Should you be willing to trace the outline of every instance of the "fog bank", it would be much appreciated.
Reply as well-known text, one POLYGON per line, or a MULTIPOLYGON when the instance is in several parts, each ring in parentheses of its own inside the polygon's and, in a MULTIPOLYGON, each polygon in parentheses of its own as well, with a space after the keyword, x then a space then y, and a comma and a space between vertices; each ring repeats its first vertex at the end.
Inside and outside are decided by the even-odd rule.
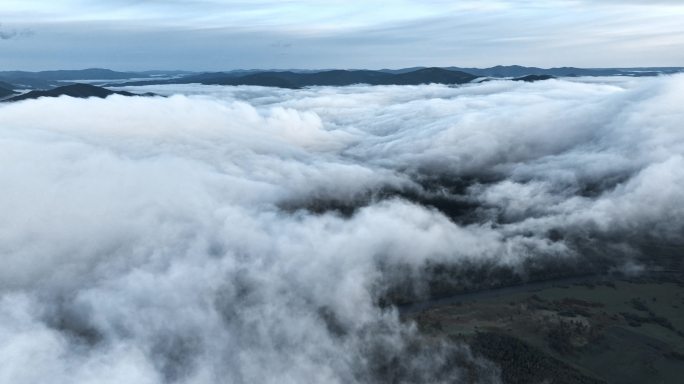
POLYGON ((0 253, 4 256, 0 276, 0 383, 110 383, 280 383, 453 382, 474 375, 487 384, 498 382, 497 367, 471 354, 466 346, 423 342, 414 325, 400 322, 396 308, 385 303, 402 286, 418 297, 430 294, 428 271, 437 264, 462 272, 481 266, 509 269, 522 278, 551 264, 593 266, 602 271, 682 266, 671 247, 684 244, 684 114, 684 75, 608 82, 551 80, 533 83, 498 81, 455 87, 441 85, 284 89, 187 85, 135 88, 170 96, 152 98, 112 96, 106 99, 45 98, 0 106, 0 253))

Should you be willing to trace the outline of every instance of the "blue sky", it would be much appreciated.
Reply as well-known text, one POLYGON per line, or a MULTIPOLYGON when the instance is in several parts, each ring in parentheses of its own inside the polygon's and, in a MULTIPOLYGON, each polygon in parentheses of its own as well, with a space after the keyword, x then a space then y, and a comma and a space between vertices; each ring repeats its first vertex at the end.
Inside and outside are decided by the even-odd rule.
POLYGON ((666 0, 558 0, 540 1, 516 0, 444 1, 379 0, 375 1, 252 0, 1 0, 0 5, 0 70, 105 67, 122 70, 168 69, 213 70, 249 68, 394 68, 421 65, 450 66, 490 66, 500 64, 597 67, 618 66, 684 66, 684 1, 666 0))

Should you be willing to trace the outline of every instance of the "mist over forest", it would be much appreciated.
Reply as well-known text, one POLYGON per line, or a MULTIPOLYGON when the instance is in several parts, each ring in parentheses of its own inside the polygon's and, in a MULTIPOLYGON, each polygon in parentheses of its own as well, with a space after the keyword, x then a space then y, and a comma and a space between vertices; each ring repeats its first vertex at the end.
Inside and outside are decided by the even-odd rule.
POLYGON ((684 111, 681 107, 684 75, 641 78, 565 78, 528 83, 499 80, 455 86, 441 85, 310 87, 301 89, 183 84, 123 87, 126 91, 155 94, 148 97, 113 95, 103 99, 45 98, 0 104, 0 251, 4 261, 0 273, 0 382, 109 383, 337 383, 502 382, 500 366, 473 352, 466 342, 424 342, 415 322, 401 320, 400 306, 445 295, 552 278, 595 274, 633 276, 650 271, 681 269, 681 259, 672 247, 684 244, 684 111))

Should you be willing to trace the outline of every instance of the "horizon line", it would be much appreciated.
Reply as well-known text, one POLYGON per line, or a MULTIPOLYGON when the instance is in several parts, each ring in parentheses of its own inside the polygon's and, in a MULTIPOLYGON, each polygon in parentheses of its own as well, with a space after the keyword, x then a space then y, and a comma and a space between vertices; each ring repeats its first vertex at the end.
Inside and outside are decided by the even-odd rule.
POLYGON ((684 69, 684 65, 680 66, 617 66, 595 67, 567 66, 554 66, 550 67, 522 65, 516 64, 504 65, 500 64, 492 66, 459 66, 455 65, 443 66, 425 66, 421 65, 417 66, 399 67, 384 67, 376 69, 359 67, 343 68, 330 67, 328 68, 305 68, 299 67, 281 68, 241 68, 214 70, 199 69, 195 70, 187 69, 165 69, 161 68, 143 69, 114 69, 103 67, 67 68, 34 70, 16 69, 0 69, 0 73, 5 72, 25 72, 34 73, 54 71, 74 71, 97 70, 107 70, 115 72, 125 72, 138 73, 159 71, 168 72, 186 72, 201 73, 224 72, 249 71, 319 71, 342 70, 351 71, 358 70, 379 71, 388 70, 392 71, 410 69, 439 68, 478 69, 480 70, 500 67, 505 68, 516 67, 541 69, 545 70, 571 68, 576 69, 601 70, 615 69, 619 70, 626 69, 684 69))

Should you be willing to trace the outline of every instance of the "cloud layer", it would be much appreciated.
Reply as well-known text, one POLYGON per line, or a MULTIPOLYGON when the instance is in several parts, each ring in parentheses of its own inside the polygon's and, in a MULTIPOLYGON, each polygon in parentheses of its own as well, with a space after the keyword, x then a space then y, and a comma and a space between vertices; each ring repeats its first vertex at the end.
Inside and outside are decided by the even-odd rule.
POLYGON ((3 41, 0 70, 44 70, 104 67, 121 70, 180 69, 204 71, 257 68, 373 68, 427 66, 485 67, 510 64, 534 66, 619 67, 680 66, 684 58, 684 4, 674 0, 645 1, 637 0, 590 1, 584 0, 463 0, 459 1, 427 0, 326 1, 302 0, 281 1, 201 0, 170 1, 90 0, 35 1, 4 0, 0 6, 0 19, 16 30, 27 28, 36 31, 35 38, 18 42, 3 41))
POLYGON ((444 265, 455 270, 481 265, 511 269, 521 276, 545 263, 601 260, 601 268, 628 268, 673 262, 667 250, 684 242, 684 133, 681 129, 684 76, 594 82, 554 80, 528 84, 500 81, 463 86, 318 87, 301 90, 183 85, 146 87, 169 98, 43 99, 0 106, 0 253, 4 255, 0 278, 0 381, 17 383, 54 382, 204 383, 399 382, 449 382, 476 371, 483 382, 497 382, 497 368, 471 355, 465 345, 424 346, 414 326, 402 323, 395 308, 378 305, 398 285, 424 291, 430 265, 444 265))

